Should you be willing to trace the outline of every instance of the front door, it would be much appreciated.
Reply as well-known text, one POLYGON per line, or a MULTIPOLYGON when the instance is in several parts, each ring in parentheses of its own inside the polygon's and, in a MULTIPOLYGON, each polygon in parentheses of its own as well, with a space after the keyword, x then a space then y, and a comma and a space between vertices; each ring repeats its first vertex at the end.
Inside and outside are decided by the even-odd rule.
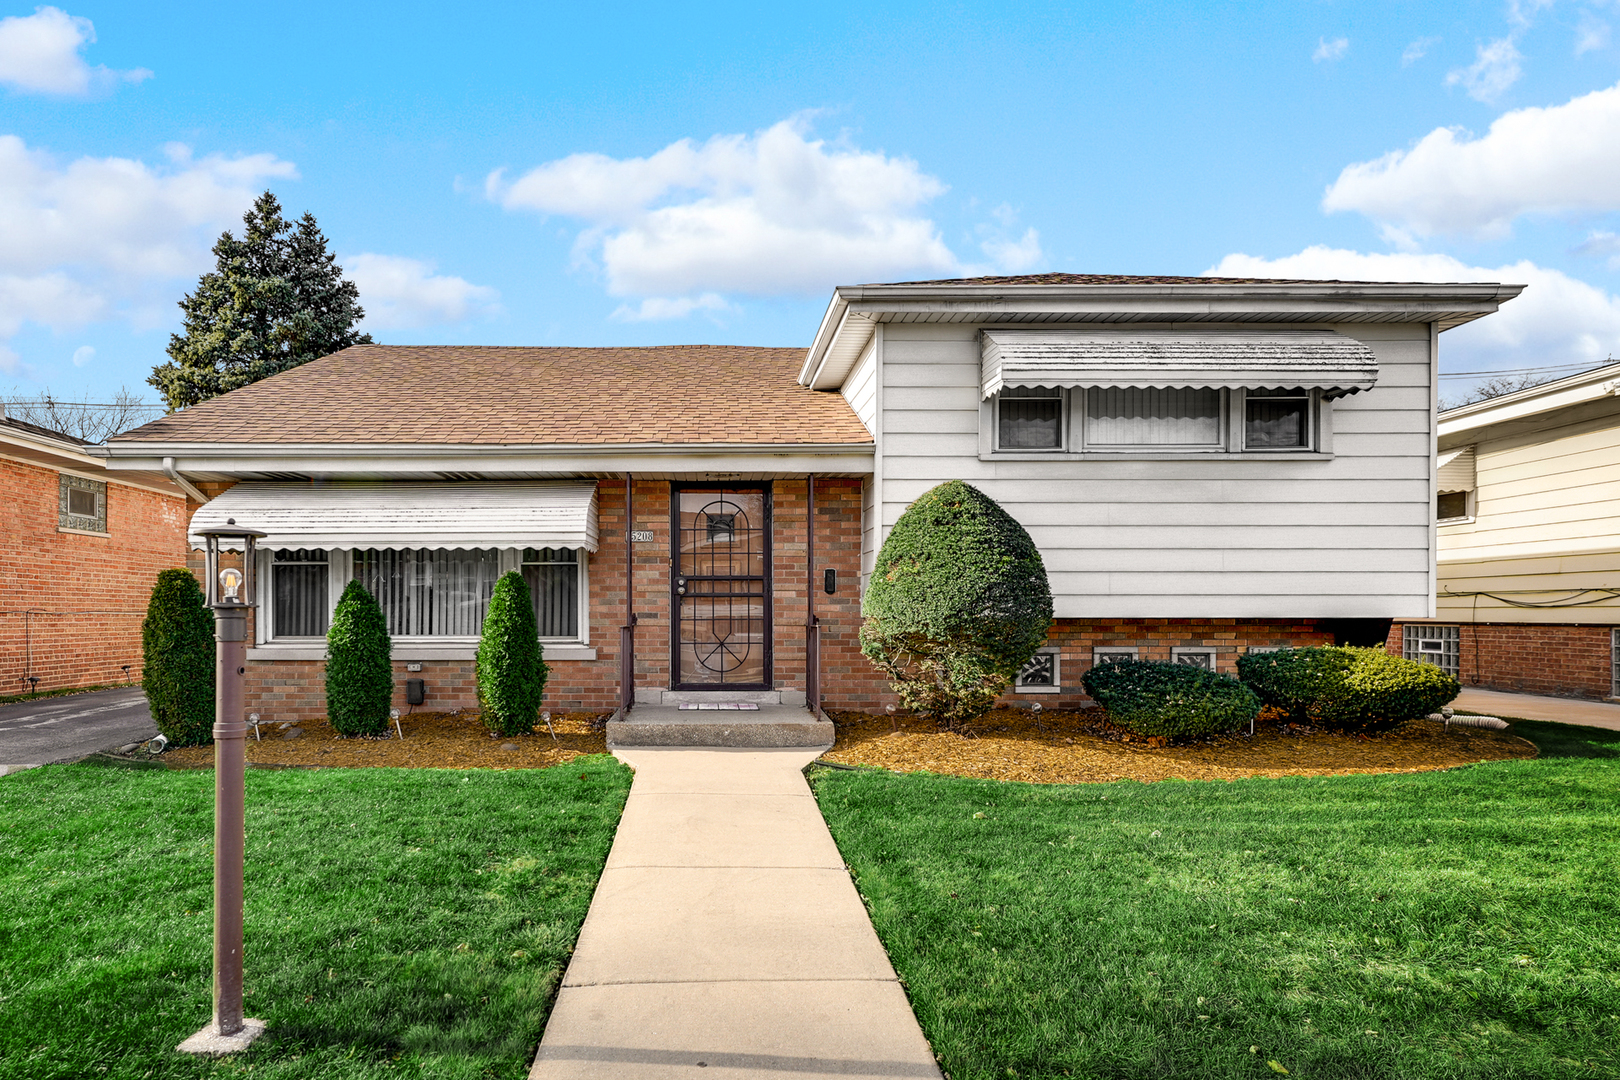
POLYGON ((771 684, 771 599, 770 580, 771 494, 769 485, 673 484, 672 489, 672 601, 674 686, 678 689, 768 689, 771 684))

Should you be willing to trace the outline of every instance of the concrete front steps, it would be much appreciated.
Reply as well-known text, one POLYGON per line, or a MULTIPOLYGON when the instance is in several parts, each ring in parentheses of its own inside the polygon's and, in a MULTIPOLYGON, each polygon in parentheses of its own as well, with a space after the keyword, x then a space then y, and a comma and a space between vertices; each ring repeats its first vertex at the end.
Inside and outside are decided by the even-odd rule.
POLYGON ((802 691, 663 691, 638 689, 638 703, 626 714, 617 714, 607 723, 607 740, 609 747, 647 747, 668 746, 752 748, 801 748, 830 746, 834 741, 833 723, 814 714, 804 705, 802 691), (755 705, 756 709, 681 709, 681 705, 755 705), (782 698, 795 696, 799 699, 785 703, 782 698))

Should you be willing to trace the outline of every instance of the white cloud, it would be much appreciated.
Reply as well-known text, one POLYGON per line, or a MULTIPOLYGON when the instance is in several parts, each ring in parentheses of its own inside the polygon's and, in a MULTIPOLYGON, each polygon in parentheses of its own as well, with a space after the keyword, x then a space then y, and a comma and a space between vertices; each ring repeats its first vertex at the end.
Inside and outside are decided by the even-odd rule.
POLYGON ((1609 269, 1620 269, 1620 235, 1610 231, 1599 230, 1592 233, 1587 240, 1575 249, 1575 254, 1593 257, 1607 256, 1609 269))
POLYGON ((76 348, 71 357, 72 364, 76 367, 82 367, 89 363, 95 356, 96 350, 93 346, 86 345, 76 348))
POLYGON ((1348 50, 1349 42, 1346 37, 1340 37, 1330 41, 1324 38, 1319 38, 1319 44, 1312 56, 1312 60, 1317 63, 1337 61, 1343 57, 1348 50))
POLYGON ((1528 285, 1519 297, 1505 303, 1498 312, 1445 333, 1440 340, 1446 370, 1485 370, 1565 364, 1601 365, 1610 354, 1620 354, 1620 298, 1579 280, 1525 260, 1494 268, 1473 267, 1445 254, 1369 254, 1315 245, 1296 254, 1273 260, 1241 254, 1230 254, 1206 273, 1219 276, 1419 282, 1454 282, 1485 281, 1528 285))
POLYGON ((836 282, 871 281, 918 272, 938 276, 956 271, 960 265, 920 207, 947 189, 910 159, 811 138, 804 118, 795 117, 752 135, 718 135, 701 144, 683 139, 646 158, 615 159, 598 154, 577 154, 541 165, 510 182, 499 170, 486 179, 486 194, 506 208, 570 216, 586 223, 575 247, 580 264, 600 265, 612 296, 693 297, 708 293, 771 295, 817 292, 836 282))
POLYGON ((710 292, 694 297, 672 298, 651 297, 643 300, 635 308, 628 304, 621 304, 610 316, 613 320, 625 322, 661 321, 685 318, 694 312, 705 312, 712 316, 725 313, 732 313, 738 310, 718 294, 710 292))
POLYGON ((459 277, 433 274, 433 263, 403 257, 369 253, 362 253, 341 260, 346 275, 359 289, 361 304, 366 313, 364 324, 367 330, 410 328, 432 324, 461 322, 471 318, 491 316, 500 313, 499 294, 495 289, 473 284, 459 277))
POLYGON ((11 338, 25 322, 62 330, 118 315, 141 325, 157 324, 171 312, 178 280, 198 273, 210 264, 209 245, 221 229, 236 223, 267 179, 296 177, 295 167, 267 153, 228 159, 216 155, 194 161, 184 147, 170 147, 170 164, 158 167, 125 158, 82 158, 65 165, 9 135, 0 136, 0 276, 0 340, 11 338))
POLYGON ((139 82, 152 75, 146 68, 116 73, 102 65, 91 69, 80 54, 82 47, 97 40, 90 19, 70 15, 56 7, 42 6, 31 16, 12 16, 0 20, 0 82, 22 91, 71 96, 81 96, 110 87, 120 81, 139 82))
POLYGON ((1326 211, 1355 210, 1382 224, 1391 238, 1449 233, 1470 233, 1488 237, 1506 235, 1513 219, 1521 214, 1620 210, 1620 88, 1619 84, 1552 107, 1512 110, 1494 121, 1485 137, 1471 138, 1454 128, 1436 128, 1409 150, 1391 152, 1375 160, 1349 165, 1328 189, 1321 204, 1326 211))
POLYGON ((1573 55, 1578 57, 1587 52, 1601 50, 1608 46, 1610 39, 1610 26, 1588 11, 1582 11, 1577 29, 1573 55))
POLYGON ((1441 41, 1441 37, 1426 37, 1413 40, 1402 52, 1401 60, 1402 66, 1408 66, 1423 58, 1433 46, 1441 41))
POLYGON ((1483 103, 1493 104, 1522 74, 1520 63, 1522 57, 1517 48, 1514 35, 1510 35, 1476 47, 1476 62, 1465 68, 1453 69, 1446 77, 1446 86, 1461 84, 1472 98, 1483 103))

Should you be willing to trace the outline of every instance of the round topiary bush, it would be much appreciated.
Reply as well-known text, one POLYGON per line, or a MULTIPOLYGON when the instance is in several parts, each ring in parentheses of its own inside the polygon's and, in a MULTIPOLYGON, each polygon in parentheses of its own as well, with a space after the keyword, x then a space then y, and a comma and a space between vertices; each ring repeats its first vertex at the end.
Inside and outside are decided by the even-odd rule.
POLYGON ((1082 678, 1085 691, 1107 711, 1110 721, 1146 736, 1186 739, 1230 732, 1254 720, 1262 704, 1254 692, 1232 677, 1187 664, 1128 660, 1096 664, 1082 678))
POLYGON ((211 743, 215 711, 216 644, 214 638, 214 618, 206 606, 204 594, 195 576, 189 570, 176 568, 159 572, 142 625, 143 661, 143 686, 153 721, 174 747, 211 743))
POLYGON ((1025 529, 993 500, 963 481, 950 481, 923 494, 901 515, 879 552, 863 603, 862 651, 885 675, 905 706, 950 727, 984 714, 1044 641, 1052 618, 1052 597, 1041 556, 1025 529))
POLYGON ((493 733, 506 736, 530 733, 536 723, 550 669, 544 661, 528 584, 518 571, 509 571, 495 583, 476 656, 476 679, 482 720, 493 733))
POLYGON ((327 637, 326 690, 328 718, 334 729, 344 736, 383 734, 388 728, 393 690, 391 643, 383 613, 375 598, 359 581, 351 580, 346 586, 332 618, 327 637))
POLYGON ((1460 691, 1459 680, 1433 665, 1394 656, 1379 647, 1323 646, 1249 655, 1239 658, 1239 675, 1266 703, 1285 710, 1293 721, 1344 730, 1367 731, 1388 729, 1406 721, 1429 715, 1455 698, 1460 691))

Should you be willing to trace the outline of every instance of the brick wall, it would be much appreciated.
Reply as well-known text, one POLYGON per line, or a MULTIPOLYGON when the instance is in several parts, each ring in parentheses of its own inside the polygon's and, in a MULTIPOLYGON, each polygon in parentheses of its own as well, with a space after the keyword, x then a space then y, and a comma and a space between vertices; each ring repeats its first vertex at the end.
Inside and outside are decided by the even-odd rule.
POLYGON ((142 672, 141 624, 158 571, 186 565, 185 531, 189 516, 183 499, 115 482, 107 483, 107 536, 59 531, 59 474, 56 469, 0 458, 0 635, 0 694, 80 686, 138 681, 142 672))
MULTIPOLYGON (((1507 691, 1601 699, 1611 696, 1611 627, 1559 624, 1464 623, 1459 626, 1460 679, 1464 685, 1507 691)), ((1403 623, 1394 623, 1386 646, 1393 655, 1403 655, 1403 623)), ((1437 622, 1413 625, 1458 625, 1437 622)))

